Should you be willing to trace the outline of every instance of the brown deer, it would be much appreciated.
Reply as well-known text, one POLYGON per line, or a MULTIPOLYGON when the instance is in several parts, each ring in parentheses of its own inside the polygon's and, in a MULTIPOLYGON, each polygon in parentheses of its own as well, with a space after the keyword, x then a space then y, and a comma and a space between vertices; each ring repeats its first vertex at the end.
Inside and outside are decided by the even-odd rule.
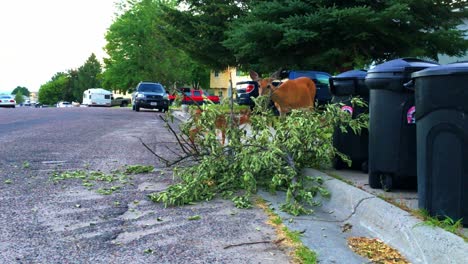
MULTIPOLYGON (((221 138, 220 142, 223 146, 225 143, 225 132, 229 125, 227 120, 226 115, 220 115, 216 117, 215 124, 215 129, 220 130, 221 134, 221 138)), ((241 125, 250 123, 250 110, 245 111, 241 111, 240 115, 235 114, 233 121, 235 126, 239 126, 241 125)), ((193 127, 189 132, 189 139, 193 145, 196 137, 201 135, 202 132, 200 127, 193 127)), ((202 110, 196 109, 192 117, 194 120, 198 119, 201 114, 202 110)))
POLYGON ((276 87, 271 83, 279 78, 280 70, 268 78, 261 79, 256 71, 250 71, 250 76, 252 80, 258 82, 259 90, 259 95, 264 95, 269 94, 276 107, 282 116, 294 109, 308 109, 313 110, 315 101, 316 91, 316 85, 312 80, 306 77, 301 77, 293 80, 289 80, 276 87))

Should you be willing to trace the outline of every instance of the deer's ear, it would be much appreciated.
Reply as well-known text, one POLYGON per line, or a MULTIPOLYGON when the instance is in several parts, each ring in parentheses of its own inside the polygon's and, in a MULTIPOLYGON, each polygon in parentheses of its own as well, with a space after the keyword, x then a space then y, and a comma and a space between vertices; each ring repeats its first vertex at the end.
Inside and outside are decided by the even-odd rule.
POLYGON ((282 68, 279 68, 277 71, 272 74, 270 78, 275 79, 279 79, 280 77, 280 73, 281 75, 282 68))
POLYGON ((256 72, 251 70, 250 72, 250 76, 253 81, 257 81, 259 80, 259 76, 257 72, 256 74, 256 72))

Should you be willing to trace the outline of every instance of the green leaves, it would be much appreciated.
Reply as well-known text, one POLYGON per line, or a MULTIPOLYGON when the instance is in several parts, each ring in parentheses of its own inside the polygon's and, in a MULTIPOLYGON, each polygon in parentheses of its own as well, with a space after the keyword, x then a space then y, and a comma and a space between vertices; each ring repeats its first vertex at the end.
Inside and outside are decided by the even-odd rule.
POLYGON ((323 1, 319 0, 309 1, 282 0, 280 1, 256 1, 250 5, 250 11, 233 21, 225 34, 226 38, 223 43, 235 56, 238 62, 245 68, 255 67, 264 72, 274 71, 280 65, 286 68, 307 69, 316 68, 330 72, 336 72, 351 68, 361 68, 368 65, 372 62, 407 56, 437 58, 438 53, 457 55, 463 54, 467 49, 468 42, 463 36, 463 32, 455 27, 463 23, 460 18, 467 18, 466 8, 460 7, 467 4, 463 1, 407 1, 403 0, 389 1, 323 1), (454 8, 456 4, 460 9, 454 8))
POLYGON ((201 216, 197 215, 195 215, 188 218, 189 221, 194 221, 202 219, 201 218, 201 216))
POLYGON ((154 171, 154 166, 136 165, 130 165, 126 167, 125 173, 128 174, 135 174, 150 173, 154 171))
POLYGON ((28 161, 24 161, 22 165, 23 169, 27 169, 30 168, 30 163, 28 161))
POLYGON ((202 106, 202 111, 183 125, 182 130, 184 138, 192 137, 196 151, 188 153, 189 157, 194 157, 195 163, 188 166, 175 167, 174 175, 179 181, 162 192, 150 194, 149 198, 155 202, 162 202, 167 206, 188 204, 198 201, 210 200, 218 196, 232 200, 237 208, 248 208, 252 207, 251 196, 260 188, 266 188, 273 192, 279 190, 286 191, 287 198, 281 209, 291 214, 298 215, 312 212, 311 206, 321 205, 317 197, 329 197, 330 193, 323 185, 323 178, 302 174, 303 169, 308 167, 321 168, 331 165, 331 161, 337 154, 347 160, 346 156, 336 151, 333 146, 333 132, 335 128, 342 126, 358 131, 367 125, 367 115, 353 119, 337 105, 329 105, 313 112, 293 111, 286 117, 275 117, 265 110, 261 111, 262 102, 267 97, 259 97, 257 101, 257 111, 249 116, 250 121, 248 133, 244 133, 243 126, 233 125, 238 113, 227 113, 221 110, 224 106, 202 106), (220 127, 215 122, 225 120, 226 143, 221 144, 217 134, 220 127), (192 134, 195 127, 198 134, 192 134))
POLYGON ((180 31, 172 31, 173 24, 184 23, 185 27, 190 27, 193 21, 184 22, 177 20, 173 23, 165 17, 172 10, 176 13, 175 1, 132 1, 115 20, 105 35, 107 42, 105 49, 109 57, 104 60, 106 70, 103 74, 104 86, 110 88, 124 92, 131 91, 140 80, 151 80, 161 82, 169 90, 175 83, 182 84, 202 84, 205 89, 209 86, 209 69, 202 64, 195 63, 192 55, 185 52, 179 48, 193 45, 193 42, 184 41, 180 42, 176 41, 170 42, 174 38, 179 37, 180 31))
MULTIPOLYGON (((52 182, 57 183, 66 180, 81 180, 82 185, 90 190, 97 185, 108 185, 112 184, 112 186, 106 187, 101 187, 96 190, 97 193, 104 195, 110 195, 120 190, 125 184, 129 184, 130 175, 142 173, 149 173, 154 171, 154 166, 134 165, 130 165, 123 168, 124 170, 123 172, 119 170, 112 171, 111 173, 106 173, 99 171, 80 170, 60 172, 56 171, 51 174, 50 178, 52 182), (119 183, 119 186, 114 184, 119 183)), ((118 205, 118 201, 117 203, 114 205, 118 205)))

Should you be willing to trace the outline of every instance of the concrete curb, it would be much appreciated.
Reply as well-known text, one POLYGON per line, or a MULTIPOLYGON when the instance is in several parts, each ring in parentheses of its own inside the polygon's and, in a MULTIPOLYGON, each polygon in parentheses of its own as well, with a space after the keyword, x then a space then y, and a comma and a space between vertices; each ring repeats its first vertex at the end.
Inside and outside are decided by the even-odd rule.
MULTIPOLYGON (((314 169, 304 169, 307 175, 324 177, 325 181, 324 185, 332 194, 331 199, 324 199, 322 208, 327 211, 332 212, 333 222, 344 224, 349 223, 357 229, 365 229, 368 233, 400 251, 411 263, 422 264, 444 263, 459 264, 467 263, 468 257, 468 244, 462 238, 440 228, 422 225, 422 221, 407 212, 369 193, 314 169)), ((190 116, 182 111, 173 111, 174 116, 184 123, 190 116)), ((316 220, 314 215, 295 217, 296 221, 312 221, 316 220)))
POLYGON ((315 170, 307 169, 306 171, 308 175, 320 175, 326 180, 325 185, 330 191, 332 195, 331 199, 323 202, 325 206, 348 213, 346 222, 350 223, 354 226, 358 225, 363 228, 369 230, 371 234, 397 249, 413 263, 451 263, 458 264, 467 263, 468 257, 468 244, 462 238, 440 228, 422 225, 422 221, 413 216, 409 213, 375 196, 315 170))

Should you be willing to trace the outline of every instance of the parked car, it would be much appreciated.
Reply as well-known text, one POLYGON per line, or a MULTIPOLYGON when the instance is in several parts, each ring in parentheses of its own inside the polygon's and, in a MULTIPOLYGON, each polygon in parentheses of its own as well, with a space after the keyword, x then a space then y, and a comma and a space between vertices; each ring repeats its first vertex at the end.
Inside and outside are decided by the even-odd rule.
POLYGON ((140 82, 137 86, 134 93, 132 95, 132 100, 134 103, 131 109, 135 111, 140 111, 140 108, 156 109, 160 111, 168 111, 169 105, 169 97, 162 84, 153 82, 140 82))
POLYGON ((35 108, 46 108, 51 107, 49 105, 40 103, 36 103, 35 106, 35 108))
POLYGON ((258 97, 259 93, 258 87, 258 83, 255 81, 243 81, 241 82, 237 82, 236 85, 236 90, 237 96, 236 100, 239 105, 248 105, 252 108, 254 107, 254 103, 252 99, 258 97))
POLYGON ((216 104, 220 104, 220 100, 219 96, 213 95, 211 95, 207 92, 201 89, 185 88, 179 88, 180 92, 181 91, 183 96, 182 100, 182 104, 188 104, 186 105, 194 104, 198 104, 200 105, 206 103, 207 99, 216 104))
POLYGON ((295 79, 301 77, 307 77, 313 80, 315 84, 317 89, 316 93, 316 97, 315 99, 318 103, 320 105, 326 104, 331 102, 332 96, 330 89, 329 80, 332 76, 329 73, 317 71, 294 71, 292 70, 287 72, 288 76, 286 77, 290 79, 295 79))
POLYGON ((177 97, 177 93, 172 93, 168 95, 168 96, 170 102, 170 104, 171 106, 177 97))
POLYGON ((111 106, 115 106, 126 107, 131 104, 131 98, 116 97, 115 99, 112 95, 111 100, 111 106))
POLYGON ((59 108, 72 107, 72 104, 69 102, 65 101, 61 101, 57 103, 56 107, 59 108))
POLYGON ((16 104, 16 102, 13 96, 9 95, 0 95, 0 107, 6 107, 15 108, 16 104))

